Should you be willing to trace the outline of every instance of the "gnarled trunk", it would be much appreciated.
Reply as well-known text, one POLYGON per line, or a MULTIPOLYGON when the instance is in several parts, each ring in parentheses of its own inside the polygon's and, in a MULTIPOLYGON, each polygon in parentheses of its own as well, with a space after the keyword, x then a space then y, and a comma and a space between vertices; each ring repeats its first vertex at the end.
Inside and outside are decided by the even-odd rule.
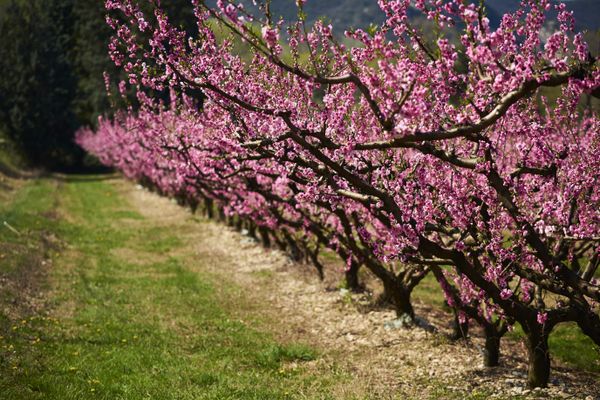
POLYGON ((287 243, 283 238, 282 240, 276 232, 273 232, 272 238, 273 238, 278 249, 284 253, 287 253, 287 243))
POLYGON ((493 326, 484 326, 485 339, 485 343, 483 353, 483 359, 485 367, 495 367, 499 365, 500 351, 500 344, 501 336, 496 330, 493 326))
POLYGON ((227 220, 225 212, 223 207, 222 206, 218 206, 218 220, 222 222, 227 222, 227 220))
POLYGON ((303 257, 303 253, 298 245, 298 244, 294 238, 290 235, 286 233, 284 234, 287 244, 287 248, 286 250, 291 260, 297 263, 302 261, 303 257))
POLYGON ((271 242, 268 230, 266 227, 261 226, 258 228, 262 243, 265 248, 270 248, 271 246, 271 242))
POLYGON ((546 387, 550 376, 550 356, 548 344, 548 333, 544 331, 543 326, 526 329, 526 342, 528 353, 528 379, 527 383, 529 388, 546 387))
POLYGON ((360 264, 352 260, 351 265, 346 269, 345 274, 345 282, 348 289, 354 292, 359 292, 363 289, 360 283, 358 273, 360 268, 360 264))
POLYGON ((214 211, 213 204, 213 200, 209 198, 206 198, 205 201, 205 207, 206 215, 209 219, 213 219, 214 217, 214 211))
POLYGON ((197 199, 193 198, 192 198, 188 200, 188 203, 192 214, 196 214, 199 203, 197 199))
POLYGON ((242 231, 243 227, 243 220, 238 216, 235 221, 235 228, 238 232, 242 231))
POLYGON ((600 316, 586 310, 580 310, 578 313, 577 323, 581 330, 585 334, 598 346, 600 346, 600 316))
POLYGON ((256 225, 251 221, 249 221, 248 224, 248 235, 254 239, 257 239, 256 229, 256 225))
POLYGON ((384 296, 390 300, 394 306, 398 318, 408 316, 412 320, 414 320, 415 316, 414 310, 410 299, 412 291, 412 288, 406 288, 399 282, 390 280, 386 280, 384 283, 384 296))
POLYGON ((450 337, 451 341, 452 340, 468 339, 469 325, 468 321, 462 322, 460 321, 459 312, 455 307, 453 310, 454 318, 452 326, 453 332, 450 337))
POLYGON ((397 292, 394 296, 394 300, 396 312, 397 316, 399 317, 403 315, 408 315, 414 321, 415 315, 414 310, 410 298, 412 290, 403 289, 397 292))
POLYGON ((324 268, 318 258, 318 248, 316 251, 312 251, 308 250, 308 255, 312 263, 315 267, 317 270, 320 280, 324 280, 324 268))

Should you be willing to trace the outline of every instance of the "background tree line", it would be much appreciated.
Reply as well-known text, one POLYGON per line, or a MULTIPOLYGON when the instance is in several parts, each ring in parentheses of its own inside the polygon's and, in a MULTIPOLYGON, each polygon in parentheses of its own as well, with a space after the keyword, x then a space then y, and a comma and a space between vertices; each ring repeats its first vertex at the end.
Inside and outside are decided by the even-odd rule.
MULTIPOLYGON (((106 53, 111 30, 105 23, 104 1, 95 0, 0 0, 0 134, 3 140, 29 164, 52 169, 75 169, 82 165, 85 155, 73 140, 74 132, 83 125, 95 125, 98 115, 111 113, 111 101, 105 89, 103 73, 108 71, 114 85, 120 75, 106 53)), ((167 8, 175 21, 186 26, 194 26, 193 15, 189 7, 181 7, 188 0, 170 0, 167 8)))

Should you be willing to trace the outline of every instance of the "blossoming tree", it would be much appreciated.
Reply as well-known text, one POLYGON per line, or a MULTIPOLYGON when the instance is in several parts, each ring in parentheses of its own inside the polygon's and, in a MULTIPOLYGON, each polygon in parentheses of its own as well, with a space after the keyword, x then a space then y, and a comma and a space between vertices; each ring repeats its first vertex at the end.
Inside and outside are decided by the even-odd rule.
POLYGON ((434 39, 420 31, 408 18, 410 0, 378 0, 388 20, 370 33, 359 30, 345 33, 357 46, 342 45, 333 35, 332 27, 319 22, 312 27, 305 26, 300 0, 298 21, 287 25, 272 18, 267 2, 263 16, 252 16, 242 5, 220 0, 214 8, 193 0, 199 34, 194 38, 172 25, 157 3, 153 16, 145 15, 133 0, 107 0, 108 22, 117 32, 109 50, 113 59, 129 73, 129 84, 140 88, 139 99, 150 104, 141 87, 159 91, 170 89, 173 99, 169 113, 147 110, 101 126, 97 136, 84 131, 78 139, 85 148, 136 178, 146 177, 170 194, 180 192, 221 202, 230 213, 246 216, 256 223, 294 235, 305 230, 316 244, 325 242, 353 265, 363 263, 395 293, 398 310, 409 301, 410 291, 431 268, 449 302, 460 310, 461 319, 471 318, 484 326, 490 365, 496 363, 500 338, 508 325, 518 322, 525 332, 529 357, 528 384, 533 387, 546 385, 550 371, 548 336, 557 324, 573 320, 596 344, 600 344, 600 284, 595 278, 600 262, 600 120, 595 110, 581 110, 581 98, 599 90, 600 72, 564 4, 552 5, 549 0, 524 0, 517 11, 504 15, 498 29, 490 28, 484 5, 458 0, 417 1, 412 5, 429 19, 434 39), (558 29, 548 37, 542 37, 548 12, 557 11, 558 29), (232 45, 235 37, 253 51, 251 61, 236 55, 232 45), (215 35, 215 25, 231 33, 224 41, 215 35), (543 96, 548 87, 560 94, 554 102, 543 96), (202 92, 202 108, 192 102, 202 92), (401 262, 405 266, 400 272, 391 267, 401 262))

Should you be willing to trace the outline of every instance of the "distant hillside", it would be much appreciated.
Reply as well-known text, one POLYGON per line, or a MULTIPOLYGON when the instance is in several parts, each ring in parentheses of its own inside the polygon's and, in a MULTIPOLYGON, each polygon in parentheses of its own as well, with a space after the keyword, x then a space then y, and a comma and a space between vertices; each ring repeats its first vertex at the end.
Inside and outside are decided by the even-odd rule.
MULTIPOLYGON (((384 20, 384 16, 377 4, 376 0, 307 0, 305 7, 305 11, 311 23, 319 17, 325 16, 332 22, 337 31, 351 27, 367 27, 372 23, 380 23, 384 20)), ((568 5, 574 12, 579 30, 587 29, 592 30, 600 29, 600 0, 567 0, 568 5)), ((516 10, 521 0, 487 0, 488 15, 493 26, 497 26, 502 15, 508 11, 516 10)), ((272 0, 272 10, 274 15, 279 15, 289 20, 296 17, 297 12, 295 0, 272 0)))
MULTIPOLYGON (((600 0, 564 0, 564 2, 570 10, 574 12, 578 30, 587 30, 594 31, 600 29, 600 0)), ((509 11, 515 10, 518 6, 521 0, 485 0, 494 15, 490 15, 490 20, 496 24, 499 23, 498 17, 509 11)), ((558 1, 553 2, 558 3, 558 1)))

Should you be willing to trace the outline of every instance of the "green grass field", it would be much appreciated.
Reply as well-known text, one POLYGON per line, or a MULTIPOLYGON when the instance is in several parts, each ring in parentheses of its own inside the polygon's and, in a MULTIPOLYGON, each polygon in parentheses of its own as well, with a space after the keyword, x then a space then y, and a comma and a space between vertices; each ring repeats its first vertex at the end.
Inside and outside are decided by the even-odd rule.
MULTIPOLYGON (((36 284, 35 291, 51 291, 50 304, 44 304, 33 310, 17 306, 17 313, 0 313, 0 399, 284 399, 294 392, 294 398, 331 398, 327 394, 330 384, 349 378, 338 374, 317 375, 306 372, 301 364, 319 357, 318 351, 299 343, 279 343, 265 330, 259 329, 266 323, 255 313, 240 321, 240 310, 229 309, 228 300, 236 289, 234 285, 217 280, 212 276, 189 271, 182 257, 165 255, 182 245, 174 233, 144 224, 144 218, 128 209, 109 183, 101 180, 85 179, 60 182, 49 180, 29 181, 11 201, 0 207, 0 221, 7 221, 19 234, 7 229, 0 229, 1 252, 0 267, 3 274, 18 280, 19 266, 51 264, 46 277, 36 284), (110 251, 123 245, 138 250, 140 254, 156 254, 157 258, 123 260, 110 251), (56 236, 56 243, 46 249, 42 243, 48 235, 56 236), (298 367, 293 369, 282 367, 293 360, 298 367)), ((21 294, 4 289, 2 303, 21 294)))

